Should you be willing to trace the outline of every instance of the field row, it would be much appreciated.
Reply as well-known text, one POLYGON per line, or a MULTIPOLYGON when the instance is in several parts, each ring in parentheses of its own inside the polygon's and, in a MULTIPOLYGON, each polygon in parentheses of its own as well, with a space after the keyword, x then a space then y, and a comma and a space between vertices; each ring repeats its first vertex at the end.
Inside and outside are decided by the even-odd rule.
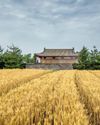
POLYGON ((22 84, 26 83, 35 78, 40 77, 40 76, 45 74, 51 71, 47 70, 27 70, 29 69, 23 70, 17 69, 15 70, 0 70, 0 96, 5 94, 11 90, 17 87, 22 85, 22 84))
POLYGON ((91 71, 93 72, 92 73, 88 71, 80 71, 79 73, 79 70, 76 74, 76 80, 77 86, 80 92, 81 98, 81 99, 85 105, 88 110, 89 118, 90 118, 91 124, 96 125, 100 125, 100 78, 96 77, 95 75, 96 73, 98 77, 100 75, 96 72, 91 71))
POLYGON ((8 81, 9 81, 13 73, 14 74, 16 75, 15 79, 12 78, 13 82, 5 82, 4 80, 4 86, 3 90, 1 89, 2 96, 0 96, 0 125, 100 125, 100 86, 99 71, 80 71, 76 70, 72 71, 53 71, 55 72, 50 71, 36 70, 38 71, 32 70, 23 70, 20 74, 20 70, 8 71, 4 70, 6 71, 0 71, 0 76, 3 80, 4 77, 9 79, 8 81), (20 76, 22 72, 23 77, 22 80, 20 76), (8 76, 6 76, 6 72, 9 72, 8 76), (16 82, 16 81, 19 77, 19 81, 16 82), (33 78, 31 80, 27 79, 29 78, 33 78), (27 80, 24 83, 23 80, 27 80), (6 87, 7 85, 7 90, 5 91, 6 87), (29 76, 27 77, 24 76, 29 76))

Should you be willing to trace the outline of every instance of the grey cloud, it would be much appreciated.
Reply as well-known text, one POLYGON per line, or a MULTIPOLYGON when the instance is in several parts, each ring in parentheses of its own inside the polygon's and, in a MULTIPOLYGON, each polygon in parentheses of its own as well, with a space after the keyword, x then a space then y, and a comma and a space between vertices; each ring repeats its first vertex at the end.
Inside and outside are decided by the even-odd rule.
MULTIPOLYGON (((30 44, 29 46, 32 53, 32 45, 36 47, 35 51, 38 50, 42 49, 43 46, 52 47, 62 47, 69 46, 67 47, 76 46, 76 48, 81 48, 83 44, 85 44, 90 47, 95 44, 99 46, 100 48, 100 41, 99 43, 100 37, 99 38, 100 26, 100 0, 1 0, 0 3, 0 41, 11 41, 15 41, 16 44, 20 46, 20 44, 24 50, 23 45, 24 45, 28 46, 28 42, 30 44), (80 40, 82 44, 78 44, 80 40), (88 42, 87 41, 92 41, 90 42, 92 43, 88 42), (82 41, 86 41, 86 42, 82 42, 82 41)), ((4 43, 0 42, 0 44, 6 44, 4 45, 8 44, 5 42, 4 43)), ((27 47, 24 51, 28 51, 27 47)))

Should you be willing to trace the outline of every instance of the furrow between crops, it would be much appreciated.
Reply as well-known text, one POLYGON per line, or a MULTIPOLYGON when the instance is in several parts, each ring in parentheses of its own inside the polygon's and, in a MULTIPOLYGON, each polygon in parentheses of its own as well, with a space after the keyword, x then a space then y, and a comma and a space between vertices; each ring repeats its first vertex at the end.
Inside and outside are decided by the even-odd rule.
POLYGON ((100 94, 100 87, 99 82, 100 84, 100 79, 97 78, 92 74, 87 71, 77 71, 75 77, 75 83, 77 87, 78 92, 79 90, 80 98, 81 102, 84 103, 86 110, 87 108, 87 113, 89 117, 90 123, 92 125, 100 125, 100 98, 99 100, 100 94))
MULTIPOLYGON (((39 78, 55 71, 45 71, 41 72, 32 76, 31 74, 27 79, 27 77, 22 79, 23 80, 16 80, 21 78, 19 78, 19 77, 15 80, 10 83, 5 85, 5 83, 1 85, 0 86, 0 96, 4 96, 6 94, 10 92, 8 91, 12 91, 12 90, 17 88, 23 85, 28 83, 29 82, 30 82, 35 79, 39 78)), ((20 77, 21 77, 21 76, 20 75, 20 77)))
POLYGON ((84 92, 83 93, 83 89, 79 86, 80 83, 78 79, 77 72, 77 70, 74 77, 76 78, 74 78, 75 82, 76 88, 79 94, 80 102, 81 103, 84 105, 84 108, 86 112, 87 116, 89 120, 89 124, 91 124, 91 120, 90 115, 91 114, 88 109, 87 101, 84 101, 88 99, 87 98, 84 92))
POLYGON ((78 92, 77 92, 75 83, 74 82, 74 71, 57 71, 59 72, 54 72, 46 75, 37 79, 33 80, 30 82, 17 88, 11 92, 11 91, 2 97, 0 99, 0 125, 89 125, 89 123, 88 118, 84 109, 84 106, 80 103, 79 96, 78 92))

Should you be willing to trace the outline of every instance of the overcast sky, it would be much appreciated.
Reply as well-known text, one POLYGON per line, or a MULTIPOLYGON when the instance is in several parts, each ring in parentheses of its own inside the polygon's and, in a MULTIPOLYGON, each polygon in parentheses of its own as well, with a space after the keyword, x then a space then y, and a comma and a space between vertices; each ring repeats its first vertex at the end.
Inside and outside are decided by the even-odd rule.
POLYGON ((5 49, 6 45, 9 45, 13 43, 22 49, 24 53, 29 53, 38 52, 42 51, 44 47, 49 48, 70 48, 75 47, 75 50, 80 50, 82 47, 84 45, 91 49, 93 45, 96 45, 99 50, 100 46, 100 0, 0 0, 0 43, 5 49))

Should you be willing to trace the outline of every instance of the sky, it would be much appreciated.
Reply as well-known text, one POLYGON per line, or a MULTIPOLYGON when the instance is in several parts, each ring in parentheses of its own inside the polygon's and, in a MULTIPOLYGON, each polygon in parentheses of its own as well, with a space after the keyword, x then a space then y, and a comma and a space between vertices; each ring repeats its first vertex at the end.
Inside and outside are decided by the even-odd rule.
POLYGON ((17 46, 21 49, 22 49, 23 53, 28 53, 41 52, 45 46, 46 49, 47 48, 72 48, 74 47, 76 51, 79 51, 83 46, 87 46, 90 50, 95 44, 99 50, 100 48, 100 0, 0 0, 0 45, 5 49, 7 45, 11 45, 12 43, 16 46, 17 46))

